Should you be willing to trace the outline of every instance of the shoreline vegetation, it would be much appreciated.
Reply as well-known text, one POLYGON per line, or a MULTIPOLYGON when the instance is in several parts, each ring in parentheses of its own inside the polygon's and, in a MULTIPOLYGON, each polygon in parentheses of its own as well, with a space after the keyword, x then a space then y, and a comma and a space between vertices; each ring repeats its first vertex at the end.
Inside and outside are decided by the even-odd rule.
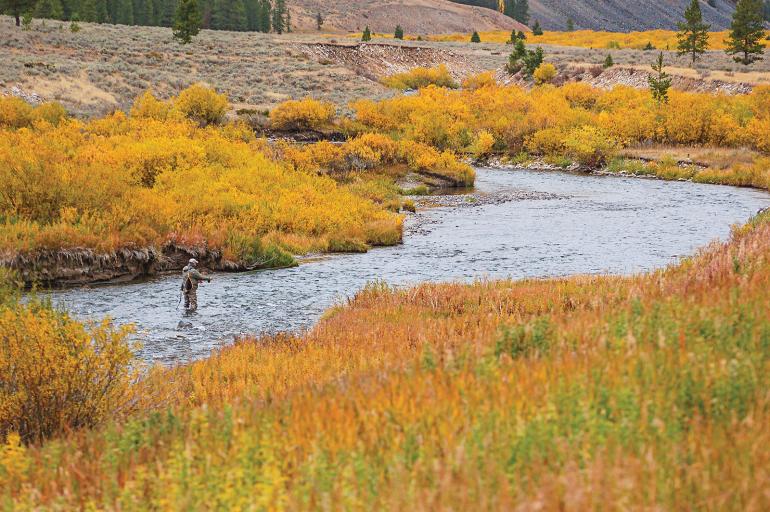
MULTIPOLYGON (((108 402, 88 402, 79 431, 35 422, 30 410, 1 410, 0 480, 4 503, 13 508, 118 508, 124 510, 186 506, 198 509, 249 507, 292 510, 362 508, 416 510, 531 507, 587 509, 621 504, 678 509, 693 505, 710 510, 763 510, 769 505, 766 493, 770 411, 767 394, 770 359, 770 213, 766 212, 735 228, 729 242, 713 244, 677 264, 649 274, 625 277, 577 276, 568 278, 422 285, 402 290, 375 282, 330 312, 307 334, 244 339, 206 359, 170 369, 154 368, 138 379, 127 364, 124 334, 106 324, 90 327, 102 350, 91 354, 77 323, 43 305, 5 305, 0 312, 0 327, 15 326, 16 366, 40 364, 42 355, 22 340, 42 340, 51 321, 58 324, 65 348, 71 344, 93 361, 91 368, 115 368, 108 402)), ((54 401, 56 386, 85 385, 71 365, 52 369, 47 388, 35 380, 23 392, 47 409, 45 417, 70 418, 70 403, 54 401)), ((5 402, 19 409, 30 402, 12 394, 5 402)))
POLYGON ((556 87, 545 83, 530 90, 497 84, 490 72, 471 77, 453 89, 431 85, 434 80, 446 85, 446 68, 418 69, 391 78, 399 83, 420 83, 418 93, 378 101, 360 100, 350 104, 351 115, 338 115, 336 105, 311 99, 284 102, 251 126, 242 117, 227 121, 228 99, 198 84, 163 102, 148 92, 136 100, 131 111, 86 121, 72 119, 54 102, 33 108, 16 98, 0 98, 0 264, 18 271, 25 282, 53 285, 125 280, 180 267, 191 256, 214 270, 235 271, 295 264, 293 256, 313 252, 356 252, 401 242, 403 212, 411 208, 399 184, 462 187, 473 184, 474 171, 466 161, 482 162, 495 156, 515 165, 538 159, 557 167, 578 166, 583 169, 770 189, 770 87, 759 86, 750 95, 730 96, 671 91, 667 104, 654 101, 649 92, 620 86, 606 92, 578 82, 556 87), (281 133, 329 133, 345 141, 302 144, 255 137, 255 132, 266 128, 281 133), (647 161, 629 156, 631 150, 665 146, 675 153, 693 147, 706 161, 687 164, 661 152, 647 161), (743 158, 719 158, 727 150, 746 153, 743 158))

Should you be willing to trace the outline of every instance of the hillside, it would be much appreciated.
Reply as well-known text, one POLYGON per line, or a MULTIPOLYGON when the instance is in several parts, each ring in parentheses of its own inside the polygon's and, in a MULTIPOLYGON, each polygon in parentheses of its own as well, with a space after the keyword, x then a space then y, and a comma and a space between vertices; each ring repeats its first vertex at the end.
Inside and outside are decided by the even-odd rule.
POLYGON ((508 30, 523 27, 510 18, 490 9, 461 5, 445 0, 338 0, 334 1, 320 0, 294 0, 290 3, 292 11, 292 21, 300 31, 316 30, 316 17, 319 12, 325 21, 322 28, 326 31, 355 32, 362 31, 367 25, 374 32, 392 33, 396 25, 401 25, 406 33, 425 34, 464 32, 475 30, 508 30))
MULTIPOLYGON (((546 30, 565 30, 567 21, 570 17, 578 28, 611 31, 632 31, 652 29, 674 29, 690 0, 640 0, 636 1, 626 0, 529 0, 530 10, 530 26, 537 19, 546 30)), ((706 22, 712 24, 713 30, 728 28, 735 3, 734 0, 702 0, 701 4, 706 22)), ((453 0, 463 4, 491 5, 493 9, 497 2, 493 1, 467 0, 453 0)))
MULTIPOLYGON (((599 30, 622 31, 656 29, 674 29, 690 0, 529 0, 532 23, 537 19, 545 29, 557 30, 566 28, 567 19, 572 18, 577 28, 599 30)), ((729 0, 714 0, 710 2, 700 2, 706 22, 712 24, 713 30, 728 28, 735 4, 729 0)))

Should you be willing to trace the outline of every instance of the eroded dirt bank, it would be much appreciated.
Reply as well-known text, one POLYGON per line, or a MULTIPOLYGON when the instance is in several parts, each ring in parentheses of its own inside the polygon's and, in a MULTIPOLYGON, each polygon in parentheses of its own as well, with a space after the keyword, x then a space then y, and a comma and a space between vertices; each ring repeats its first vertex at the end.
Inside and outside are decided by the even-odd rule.
POLYGON ((181 270, 191 257, 198 259, 203 267, 211 270, 231 272, 249 270, 247 265, 224 259, 221 252, 203 247, 184 247, 169 243, 160 248, 152 247, 140 249, 122 249, 106 253, 102 253, 85 248, 37 251, 29 254, 18 254, 0 258, 0 266, 14 269, 27 286, 34 284, 45 287, 55 287, 76 286, 90 284, 126 282, 140 278, 155 275, 162 272, 181 270))

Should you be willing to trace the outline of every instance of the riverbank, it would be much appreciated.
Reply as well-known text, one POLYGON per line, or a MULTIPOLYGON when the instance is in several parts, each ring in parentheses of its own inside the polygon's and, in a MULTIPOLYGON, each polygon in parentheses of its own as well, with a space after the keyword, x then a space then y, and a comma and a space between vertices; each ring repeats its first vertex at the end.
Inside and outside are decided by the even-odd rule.
POLYGON ((483 281, 472 284, 427 284, 394 290, 383 284, 369 285, 347 304, 332 309, 308 334, 245 339, 199 362, 153 373, 134 388, 136 409, 130 419, 91 430, 72 433, 44 446, 7 445, 5 499, 19 507, 67 507, 88 502, 104 508, 136 509, 168 503, 189 503, 192 509, 229 508, 256 503, 291 510, 352 507, 417 510, 532 507, 588 509, 632 503, 639 507, 678 509, 697 503, 706 509, 761 510, 770 505, 761 490, 766 487, 770 460, 766 390, 769 383, 770 217, 767 213, 734 230, 730 241, 711 246, 667 269, 631 277, 586 276, 543 280, 483 281))

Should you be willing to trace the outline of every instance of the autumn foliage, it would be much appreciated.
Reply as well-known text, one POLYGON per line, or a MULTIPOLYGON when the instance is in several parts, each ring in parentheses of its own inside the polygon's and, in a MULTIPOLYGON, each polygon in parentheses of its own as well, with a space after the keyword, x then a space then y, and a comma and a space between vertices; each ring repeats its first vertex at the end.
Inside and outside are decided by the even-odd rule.
POLYGON ((222 249, 228 259, 239 260, 255 259, 254 247, 282 246, 282 239, 304 238, 304 249, 324 250, 331 239, 343 237, 357 240, 361 244, 377 244, 383 239, 382 230, 390 232, 389 240, 400 241, 401 219, 329 177, 297 170, 271 158, 265 142, 256 138, 251 130, 239 124, 222 123, 223 96, 196 86, 165 103, 148 93, 138 99, 129 116, 119 112, 87 123, 49 115, 43 106, 31 109, 12 99, 0 99, 3 123, 0 127, 0 247, 5 253, 80 247, 109 251, 124 247, 161 246, 168 242, 222 249))
POLYGON ((454 510, 570 507, 578 510, 633 505, 643 508, 687 509, 695 502, 705 509, 765 510, 770 504, 765 492, 770 461, 767 394, 770 358, 770 294, 770 220, 766 214, 734 232, 729 244, 715 245, 669 269, 638 277, 600 277, 423 285, 403 291, 372 283, 348 305, 335 308, 309 334, 246 340, 192 364, 151 374, 134 388, 137 396, 161 396, 160 404, 126 422, 71 435, 44 446, 24 446, 12 435, 0 451, 0 471, 4 499, 18 508, 71 508, 87 502, 98 508, 162 508, 190 504, 188 508, 339 509, 454 510))

